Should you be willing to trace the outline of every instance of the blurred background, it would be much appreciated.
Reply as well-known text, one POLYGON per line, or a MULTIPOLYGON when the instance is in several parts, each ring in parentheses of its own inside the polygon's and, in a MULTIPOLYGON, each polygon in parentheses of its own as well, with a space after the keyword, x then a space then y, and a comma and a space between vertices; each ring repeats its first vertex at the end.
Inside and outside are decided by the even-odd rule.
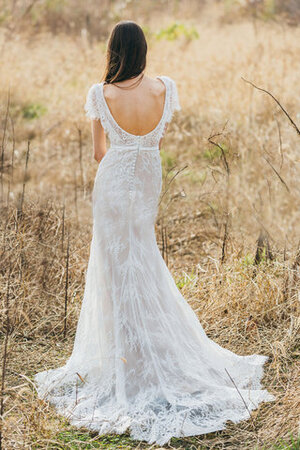
MULTIPOLYGON (((273 358, 266 378, 279 397, 278 403, 256 415, 253 430, 245 425, 233 425, 228 434, 222 432, 192 442, 177 440, 172 443, 179 448, 201 445, 207 448, 252 448, 275 444, 283 437, 289 444, 297 429, 295 394, 299 388, 296 365, 299 357, 300 219, 300 90, 300 0, 143 0, 85 0, 0 0, 0 216, 1 240, 0 285, 3 301, 0 308, 1 339, 3 344, 1 415, 5 415, 1 441, 5 448, 44 448, 54 441, 57 448, 89 448, 91 435, 74 431, 47 406, 37 400, 30 380, 36 371, 63 363, 70 353, 83 293, 92 229, 91 197, 97 164, 92 155, 91 128, 83 109, 89 86, 103 79, 107 39, 112 28, 120 19, 134 20, 142 26, 148 42, 147 75, 169 75, 176 81, 182 110, 176 114, 162 145, 163 187, 156 226, 157 242, 174 279, 212 338, 238 353, 260 352, 273 358)), ((120 443, 135 449, 137 444, 120 439, 120 443)))

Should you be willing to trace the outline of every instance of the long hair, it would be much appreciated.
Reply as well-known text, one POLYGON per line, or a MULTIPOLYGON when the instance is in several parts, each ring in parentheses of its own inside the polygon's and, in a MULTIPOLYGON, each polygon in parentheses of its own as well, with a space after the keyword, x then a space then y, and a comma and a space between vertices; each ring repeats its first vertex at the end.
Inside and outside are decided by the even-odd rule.
POLYGON ((112 30, 108 42, 106 58, 106 66, 105 73, 103 78, 106 83, 113 83, 133 78, 139 75, 146 68, 147 42, 143 30, 139 25, 133 21, 126 21, 124 20, 117 23, 112 30))

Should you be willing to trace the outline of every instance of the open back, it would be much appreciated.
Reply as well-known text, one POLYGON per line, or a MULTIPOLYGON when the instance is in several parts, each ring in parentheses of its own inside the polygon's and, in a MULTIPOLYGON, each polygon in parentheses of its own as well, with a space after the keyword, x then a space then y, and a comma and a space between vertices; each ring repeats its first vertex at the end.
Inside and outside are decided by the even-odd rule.
POLYGON ((165 84, 166 88, 164 108, 160 121, 154 129, 145 135, 136 135, 129 133, 121 128, 113 117, 105 99, 103 88, 104 82, 93 84, 88 92, 85 107, 87 117, 100 120, 103 127, 109 138, 111 145, 134 145, 139 140, 140 145, 152 147, 158 145, 160 139, 163 135, 164 129, 167 123, 171 122, 174 111, 181 109, 176 84, 174 80, 167 76, 163 75, 157 77, 165 84))

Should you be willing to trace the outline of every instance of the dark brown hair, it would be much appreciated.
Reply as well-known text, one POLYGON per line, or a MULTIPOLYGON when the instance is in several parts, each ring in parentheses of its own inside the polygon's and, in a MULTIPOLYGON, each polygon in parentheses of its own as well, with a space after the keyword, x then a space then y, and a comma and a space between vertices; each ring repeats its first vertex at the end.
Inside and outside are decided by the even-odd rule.
POLYGON ((107 83, 113 83, 133 78, 139 75, 145 69, 146 65, 147 44, 143 30, 138 24, 133 21, 126 21, 125 20, 117 23, 112 30, 108 41, 107 58, 104 80, 107 83))

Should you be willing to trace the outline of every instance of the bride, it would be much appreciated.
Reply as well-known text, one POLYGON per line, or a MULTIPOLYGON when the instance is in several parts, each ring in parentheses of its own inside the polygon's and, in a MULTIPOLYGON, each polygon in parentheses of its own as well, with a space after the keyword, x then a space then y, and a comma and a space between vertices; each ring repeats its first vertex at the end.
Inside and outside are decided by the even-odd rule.
POLYGON ((275 398, 260 386, 266 355, 239 356, 218 345, 207 337, 196 315, 178 289, 160 253, 155 236, 155 223, 162 184, 160 149, 162 139, 175 110, 181 110, 175 81, 171 77, 163 75, 152 78, 145 75, 147 45, 142 28, 132 21, 121 21, 112 30, 108 44, 106 69, 104 81, 92 85, 88 91, 85 107, 86 115, 91 119, 94 155, 99 164, 95 179, 92 197, 93 231, 83 299, 72 354, 63 367, 46 370, 34 376, 39 397, 48 400, 74 425, 96 431, 100 434, 123 433, 128 429, 132 438, 163 445, 172 437, 198 435, 223 429, 228 421, 238 422, 249 418, 249 412, 265 401, 270 401, 275 398), (105 135, 109 137, 110 145, 106 152, 105 135))

